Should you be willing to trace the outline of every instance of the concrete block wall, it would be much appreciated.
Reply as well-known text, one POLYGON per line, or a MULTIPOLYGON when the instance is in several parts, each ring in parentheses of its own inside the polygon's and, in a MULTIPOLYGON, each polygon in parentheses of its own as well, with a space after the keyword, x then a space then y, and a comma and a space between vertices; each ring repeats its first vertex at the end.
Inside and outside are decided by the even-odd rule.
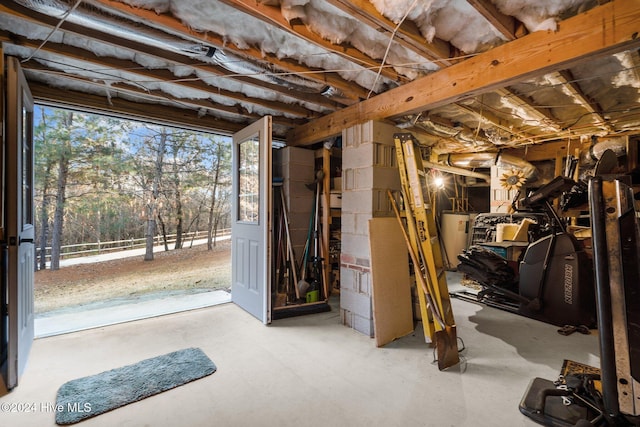
POLYGON ((306 186, 314 184, 315 176, 315 154, 313 150, 297 147, 285 147, 274 151, 273 156, 273 176, 283 178, 283 189, 286 199, 289 218, 289 227, 294 251, 298 261, 301 259, 308 233, 309 224, 313 206, 315 202, 315 186, 311 190, 306 186))
POLYGON ((397 165, 393 135, 401 130, 389 124, 372 121, 343 130, 342 175, 341 247, 340 270, 341 285, 340 290, 340 308, 341 320, 343 324, 371 337, 374 335, 371 295, 371 277, 368 223, 370 218, 394 215, 386 193, 387 189, 400 190, 400 181, 397 165))

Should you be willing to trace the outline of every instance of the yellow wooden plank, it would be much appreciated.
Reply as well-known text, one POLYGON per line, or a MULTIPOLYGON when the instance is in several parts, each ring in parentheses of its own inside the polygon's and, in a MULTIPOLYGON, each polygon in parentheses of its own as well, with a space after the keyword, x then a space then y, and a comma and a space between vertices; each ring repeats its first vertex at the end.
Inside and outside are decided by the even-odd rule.
POLYGON ((431 109, 475 96, 536 76, 571 67, 594 57, 611 54, 640 46, 640 39, 637 35, 640 18, 640 0, 615 0, 560 22, 556 31, 538 31, 500 46, 401 86, 298 127, 289 132, 287 139, 288 145, 307 145, 338 134, 344 129, 371 120, 378 120, 431 109))

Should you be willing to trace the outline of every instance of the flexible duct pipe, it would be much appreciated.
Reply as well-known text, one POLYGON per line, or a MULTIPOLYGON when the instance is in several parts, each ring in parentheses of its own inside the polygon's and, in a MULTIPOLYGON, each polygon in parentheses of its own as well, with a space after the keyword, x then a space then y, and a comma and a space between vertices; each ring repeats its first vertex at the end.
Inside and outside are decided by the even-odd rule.
POLYGON ((493 166, 497 166, 501 168, 511 168, 521 170, 528 181, 535 181, 537 178, 537 168, 530 163, 518 157, 501 153, 493 153, 485 152, 483 153, 469 153, 451 154, 440 156, 439 161, 447 165, 462 168, 472 169, 477 168, 489 168, 493 166))
MULTIPOLYGON (((320 94, 329 98, 342 96, 342 92, 336 88, 298 76, 279 73, 274 76, 274 71, 265 66, 254 64, 249 61, 243 61, 237 56, 224 53, 220 50, 202 45, 200 40, 189 41, 170 37, 158 30, 150 29, 124 18, 116 11, 106 12, 96 8, 90 10, 78 8, 66 18, 70 22, 88 26, 105 32, 160 48, 169 50, 190 57, 196 57, 203 61, 207 61, 220 66, 233 73, 249 75, 256 79, 273 83, 294 90, 306 93, 320 94)), ((67 3, 56 0, 14 0, 14 2, 37 12, 53 16, 64 16, 70 7, 67 3)))
POLYGON ((580 160, 581 165, 589 167, 595 165, 602 155, 607 149, 612 150, 617 157, 625 156, 627 149, 627 141, 625 137, 620 137, 601 139, 592 136, 592 143, 589 148, 581 153, 580 160))
POLYGON ((490 182, 491 178, 490 175, 480 173, 471 171, 461 168, 445 165, 438 163, 434 163, 426 161, 423 161, 423 165, 425 168, 429 168, 457 175, 459 175, 478 178, 487 181, 485 182, 490 182))

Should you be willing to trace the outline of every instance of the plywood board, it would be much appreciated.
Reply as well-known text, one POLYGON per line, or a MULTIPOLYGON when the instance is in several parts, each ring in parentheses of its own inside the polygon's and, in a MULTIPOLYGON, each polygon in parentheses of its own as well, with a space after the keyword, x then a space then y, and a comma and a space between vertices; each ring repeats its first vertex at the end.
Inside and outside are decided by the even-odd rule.
POLYGON ((369 220, 369 235, 371 262, 372 302, 375 340, 378 347, 382 346, 413 331, 412 307, 407 246, 402 236, 402 232, 396 218, 374 218, 369 220))

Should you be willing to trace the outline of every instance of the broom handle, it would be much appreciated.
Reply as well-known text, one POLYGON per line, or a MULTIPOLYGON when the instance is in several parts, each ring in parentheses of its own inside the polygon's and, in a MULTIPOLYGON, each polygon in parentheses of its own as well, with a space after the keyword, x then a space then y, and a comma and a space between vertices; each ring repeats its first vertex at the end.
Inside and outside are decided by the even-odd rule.
POLYGON ((284 219, 285 229, 287 239, 287 243, 290 260, 293 265, 291 268, 293 275, 294 286, 296 298, 300 298, 299 292, 297 284, 298 282, 296 261, 291 239, 288 221, 288 217, 285 198, 284 192, 283 190, 281 199, 282 201, 282 210, 284 219))

